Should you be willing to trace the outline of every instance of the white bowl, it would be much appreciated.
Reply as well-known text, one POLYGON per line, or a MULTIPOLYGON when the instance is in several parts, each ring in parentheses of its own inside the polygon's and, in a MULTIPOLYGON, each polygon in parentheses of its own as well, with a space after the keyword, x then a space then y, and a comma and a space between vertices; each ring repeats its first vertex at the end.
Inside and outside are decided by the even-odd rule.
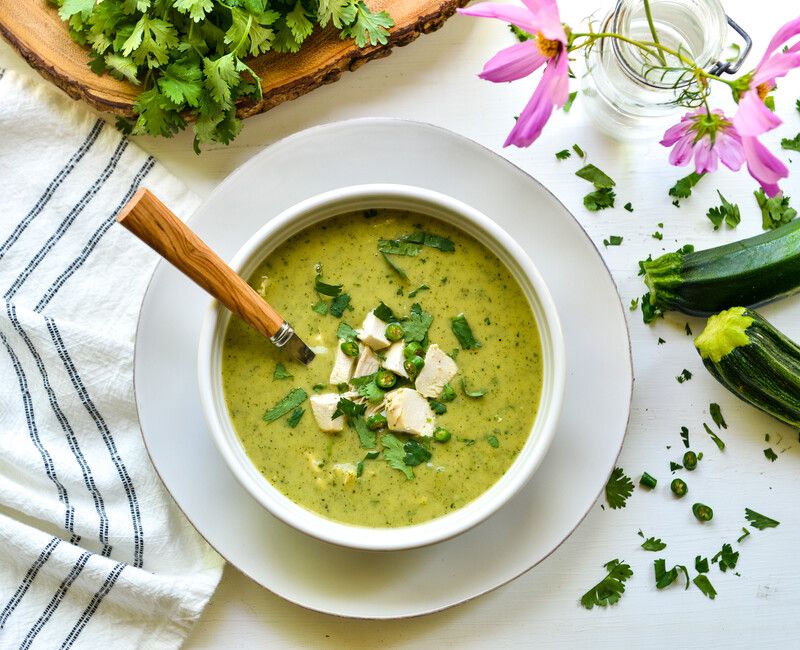
POLYGON ((342 546, 367 550, 400 550, 436 543, 464 532, 490 516, 525 485, 543 459, 553 438, 561 407, 565 381, 565 352, 561 326, 552 298, 537 269, 520 246, 503 230, 486 216, 456 199, 424 188, 392 184, 370 184, 342 188, 312 197, 288 209, 269 221, 244 244, 229 265, 244 278, 249 277, 262 260, 287 239, 311 225, 342 213, 373 208, 402 209, 430 216, 451 224, 479 240, 503 262, 521 287, 529 302, 537 323, 541 339, 543 373, 542 392, 537 413, 528 439, 512 465, 498 481, 472 502, 453 512, 421 524, 392 528, 371 528, 336 522, 300 506, 284 495, 261 474, 247 456, 231 422, 225 401, 221 378, 222 343, 231 314, 216 301, 212 302, 200 335, 198 357, 199 389, 205 417, 221 455, 236 478, 253 497, 273 515, 293 527, 319 539, 342 546))

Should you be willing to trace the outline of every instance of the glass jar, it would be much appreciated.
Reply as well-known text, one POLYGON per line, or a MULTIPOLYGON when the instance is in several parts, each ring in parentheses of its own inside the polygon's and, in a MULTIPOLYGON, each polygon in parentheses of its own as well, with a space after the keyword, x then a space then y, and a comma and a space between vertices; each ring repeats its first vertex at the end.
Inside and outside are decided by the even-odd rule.
MULTIPOLYGON (((603 38, 588 49, 582 93, 589 114, 600 128, 614 138, 626 140, 652 137, 677 121, 676 114, 680 109, 678 98, 688 85, 686 71, 668 68, 678 64, 677 58, 666 53, 666 67, 639 48, 614 38, 603 38)), ((725 13, 718 0, 650 0, 651 15, 660 43, 693 59, 699 67, 717 73, 737 71, 750 48, 750 38, 725 13), (729 38, 729 25, 741 35, 745 43, 737 62, 719 62, 729 38)), ((619 0, 614 11, 607 15, 596 31, 616 33, 642 42, 652 42, 653 38, 647 18, 645 3, 641 0, 619 0)))

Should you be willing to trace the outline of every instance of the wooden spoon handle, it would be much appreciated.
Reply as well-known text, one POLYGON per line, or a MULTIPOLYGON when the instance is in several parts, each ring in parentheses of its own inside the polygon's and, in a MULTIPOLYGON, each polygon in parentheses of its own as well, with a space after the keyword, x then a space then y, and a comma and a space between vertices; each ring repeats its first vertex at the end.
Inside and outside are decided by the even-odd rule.
POLYGON ((207 292, 269 339, 279 330, 284 321, 283 317, 237 274, 149 190, 141 187, 117 216, 117 221, 207 292))

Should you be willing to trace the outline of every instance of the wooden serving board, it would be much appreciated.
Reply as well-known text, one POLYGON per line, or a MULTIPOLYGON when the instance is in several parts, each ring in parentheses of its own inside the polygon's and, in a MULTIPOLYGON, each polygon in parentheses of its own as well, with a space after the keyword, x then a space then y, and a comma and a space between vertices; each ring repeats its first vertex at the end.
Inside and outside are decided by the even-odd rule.
MULTIPOLYGON (((298 97, 322 85, 338 80, 343 72, 356 69, 368 61, 390 55, 392 47, 406 45, 422 34, 436 31, 458 7, 467 4, 468 0, 370 0, 368 4, 372 10, 387 9, 395 21, 387 45, 358 49, 351 40, 341 40, 333 27, 321 30, 317 27, 298 54, 263 54, 248 63, 262 77, 263 99, 257 102, 243 103, 238 110, 240 118, 263 112, 281 103, 298 97)), ((130 116, 138 87, 107 75, 98 76, 88 68, 88 51, 72 41, 55 8, 44 0, 0 0, 0 34, 43 76, 76 99, 83 99, 97 110, 115 115, 130 116)))

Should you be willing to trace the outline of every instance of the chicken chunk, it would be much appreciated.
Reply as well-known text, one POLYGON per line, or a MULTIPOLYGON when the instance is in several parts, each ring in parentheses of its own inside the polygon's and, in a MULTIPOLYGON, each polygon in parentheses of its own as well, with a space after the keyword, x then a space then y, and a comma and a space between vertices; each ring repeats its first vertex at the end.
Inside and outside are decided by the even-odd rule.
POLYGON ((386 394, 386 413, 389 430, 404 432, 420 436, 431 436, 435 428, 435 416, 427 400, 414 389, 406 388, 400 388, 386 394))
POLYGON ((373 374, 380 368, 380 361, 377 356, 370 347, 363 345, 361 347, 361 352, 356 365, 353 377, 361 377, 373 374))
POLYGON ((321 431, 328 433, 339 432, 343 430, 344 426, 344 417, 341 415, 335 418, 332 417, 341 395, 334 393, 326 393, 318 395, 311 395, 309 398, 313 415, 321 431))
POLYGON ((445 384, 449 382, 457 372, 458 368, 454 360, 449 356, 436 344, 431 344, 426 352, 425 363, 418 376, 415 383, 416 390, 424 397, 435 398, 440 395, 445 384))
POLYGON ((347 355, 341 350, 341 346, 337 345, 334 362, 329 379, 330 385, 336 385, 349 382, 352 376, 353 370, 354 358, 347 355))
POLYGON ((358 338, 374 350, 378 350, 388 347, 390 343, 385 334, 387 323, 377 317, 373 312, 369 312, 365 318, 358 333, 358 338))
POLYGON ((382 364, 383 367, 404 378, 409 378, 403 366, 405 359, 403 351, 404 351, 405 344, 403 340, 395 342, 391 345, 386 353, 385 358, 382 364))

